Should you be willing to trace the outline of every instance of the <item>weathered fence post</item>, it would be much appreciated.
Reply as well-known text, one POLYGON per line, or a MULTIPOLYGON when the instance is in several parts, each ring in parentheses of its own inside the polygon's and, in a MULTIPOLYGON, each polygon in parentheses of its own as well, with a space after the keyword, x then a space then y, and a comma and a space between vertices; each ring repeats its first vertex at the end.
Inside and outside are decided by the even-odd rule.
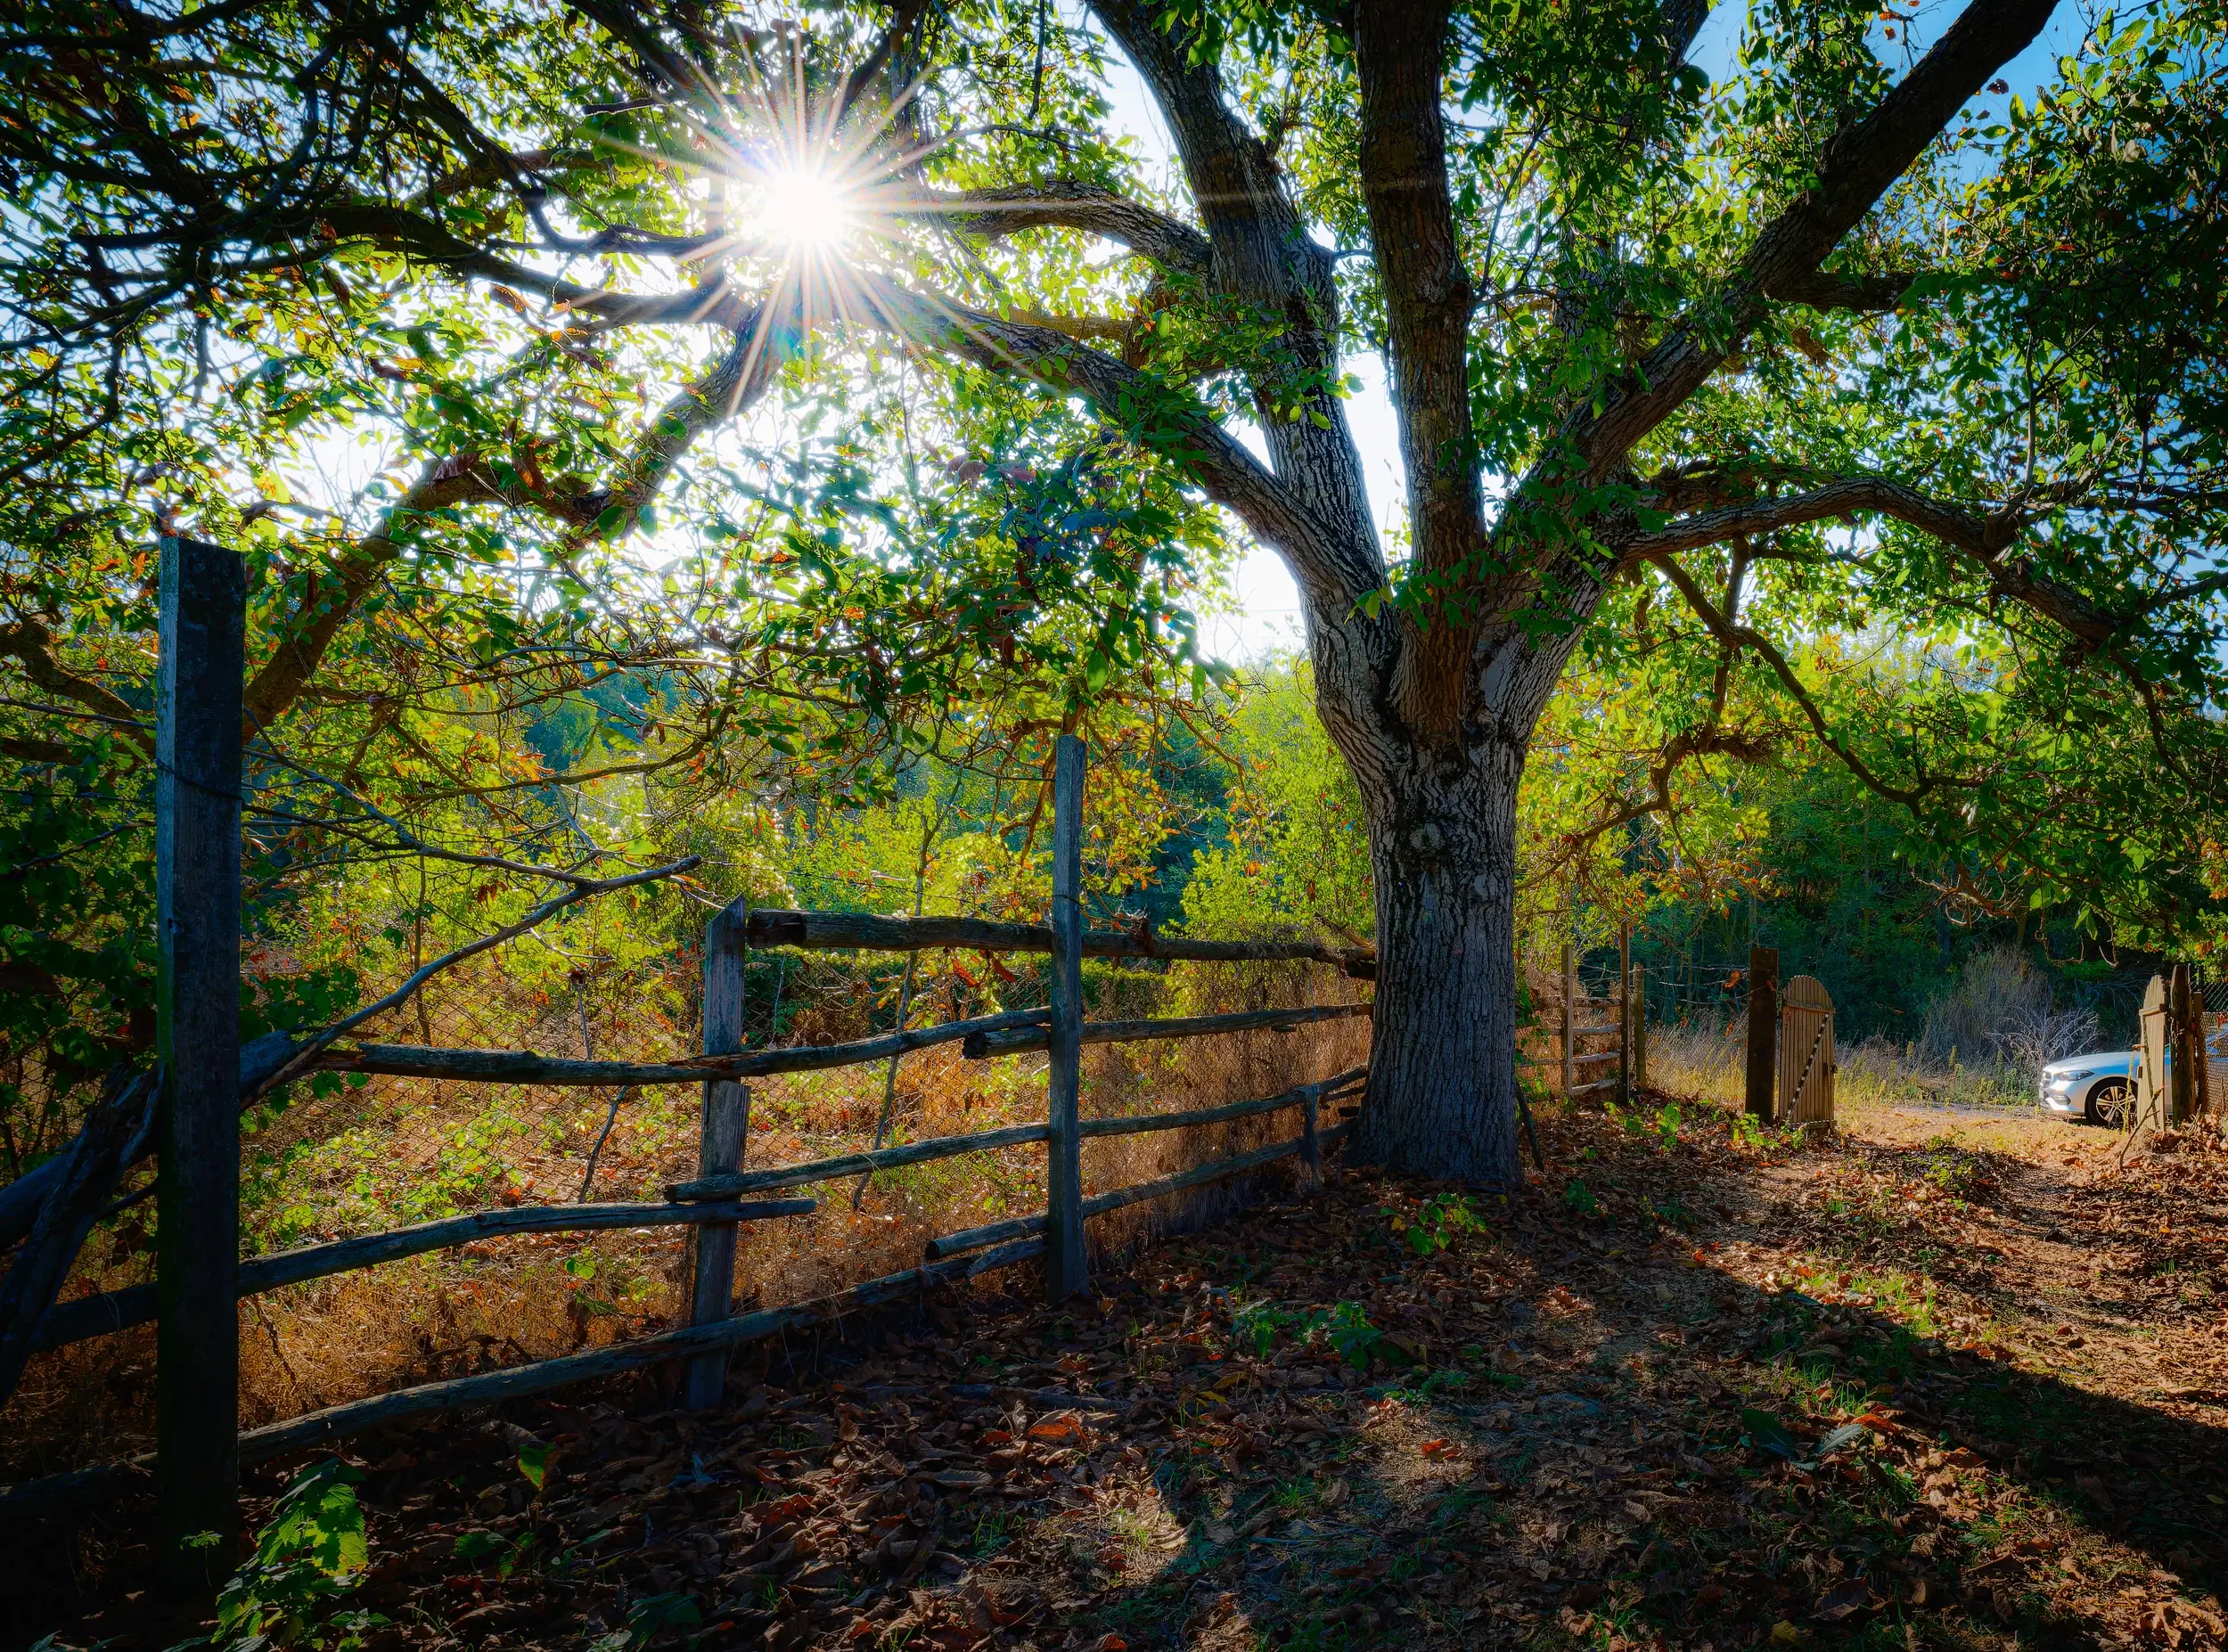
MULTIPOLYGON (((742 1050, 747 904, 740 898, 715 916, 707 926, 703 965, 702 1049, 705 1054, 730 1054, 742 1050)), ((749 1092, 740 1081, 717 1080, 703 1084, 699 1174, 709 1177, 740 1170, 747 1144, 749 1092)), ((696 1241, 691 1324, 703 1324, 730 1317, 739 1227, 732 1223, 708 1223, 700 1229, 696 1241)), ((685 1397, 686 1409, 702 1411, 718 1404, 724 1392, 728 1355, 725 1349, 699 1355, 688 1366, 685 1397)))
POLYGON ((2192 970, 2191 990, 2194 1036, 2198 1049, 2198 1058, 2194 1065, 2195 1106, 2199 1114, 2210 1117, 2215 1108, 2210 1075, 2209 1030, 2208 1026, 2207 993, 2208 982, 2203 973, 2192 970))
POLYGON ((158 980, 156 1056, 162 1075, 157 1235, 157 1491, 160 1572, 172 1594, 191 1595, 233 1570, 239 1533, 238 1390, 240 842, 246 573, 240 556, 217 545, 167 536, 160 542, 156 814, 158 980))
POLYGON ((1057 1304, 1084 1289, 1088 1282, 1082 1203, 1078 1120, 1082 1008, 1080 897, 1085 749, 1079 738, 1062 734, 1055 749, 1053 842, 1053 961, 1051 973, 1048 1096, 1046 1283, 1049 1300, 1057 1304))
POLYGON ((1626 922, 1619 928, 1618 1051, 1618 1102, 1620 1106, 1629 1106, 1634 1086, 1632 1068, 1633 1042, 1631 1003, 1632 997, 1631 925, 1626 922))
POLYGON ((2193 1013, 2191 973, 2188 964, 2173 965, 2168 985, 2169 1031, 2174 1056, 2169 1073, 2169 1125, 2180 1125, 2194 1116, 2198 1065, 2205 1059, 2203 1041, 2193 1013))
POLYGON ((1562 946, 1561 961, 1562 985, 1561 1040, 1562 1091, 1568 1101, 1575 1084, 1575 1002, 1577 988, 1576 958, 1573 944, 1567 939, 1562 946))
POLYGON ((1649 1084, 1648 1067, 1649 1009, 1647 972, 1643 967, 1634 971, 1633 981, 1636 991, 1635 1011, 1633 1025, 1634 1050, 1634 1087, 1645 1090, 1649 1084))
POLYGON ((1748 1114, 1768 1124, 1773 1119, 1777 1060, 1777 1039, 1779 1018, 1777 949, 1752 945, 1749 953, 1749 992, 1748 1015, 1745 1104, 1748 1114))
POLYGON ((1304 1119, 1302 1146, 1300 1155, 1309 1188, 1320 1188, 1322 1180, 1319 1128, 1320 1085, 1308 1085, 1303 1091, 1304 1119))

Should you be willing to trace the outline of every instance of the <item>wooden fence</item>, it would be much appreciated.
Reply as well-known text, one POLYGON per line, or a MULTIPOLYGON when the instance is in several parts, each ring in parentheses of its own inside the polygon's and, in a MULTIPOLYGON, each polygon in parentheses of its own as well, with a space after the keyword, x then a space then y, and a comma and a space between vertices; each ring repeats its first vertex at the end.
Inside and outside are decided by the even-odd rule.
POLYGON ((2190 965, 2181 964, 2150 978, 2138 1017, 2138 1036, 2130 1101, 2122 1123, 2131 1131, 2175 1127, 2213 1111, 2228 1093, 2228 1051, 2222 1050, 2224 1017, 2214 1010, 2216 1002, 2228 1009, 2228 987, 2208 981, 2190 965))
MULTIPOLYGON (((1088 1286, 1087 1220, 1297 1157, 1310 1180, 1350 1125, 1323 1128, 1323 1110, 1365 1079, 1361 1067, 1266 1098, 1173 1114, 1082 1120, 1078 1108, 1083 1045, 1274 1030, 1370 1014, 1368 1002, 1177 1018, 1091 1023, 1083 1019, 1080 963, 1087 956, 1319 962, 1361 979, 1374 974, 1368 953, 1298 943, 1217 942, 1083 930, 1080 909, 1084 746, 1062 735, 1054 763, 1053 919, 1047 927, 725 907, 706 931, 702 1054, 660 1063, 577 1060, 534 1052, 365 1044, 322 1051, 314 1066, 327 1070, 557 1085, 702 1085, 698 1175, 667 1187, 668 1204, 521 1207, 487 1211, 245 1261, 237 1260, 237 1020, 195 1044, 174 1037, 166 1081, 170 1100, 159 1189, 163 1240, 154 1284, 56 1304, 38 1323, 35 1345, 45 1349, 154 1321, 158 1327, 158 1443, 152 1457, 0 1489, 0 1515, 29 1516, 127 1490, 152 1468, 166 1542, 235 1525, 238 1466, 406 1417, 445 1411, 685 1359, 685 1404, 703 1410, 719 1400, 731 1349, 832 1315, 917 1297, 936 1283, 1042 1258, 1048 1297, 1060 1302, 1088 1286), (688 1326, 609 1347, 383 1394, 239 1434, 236 1302, 255 1293, 503 1233, 691 1225, 697 1229, 688 1326), (811 1303, 734 1315, 732 1293, 739 1224, 811 1213, 815 1200, 744 1198, 967 1154, 1038 1142, 1048 1155, 1044 1212, 929 1240, 924 1264, 811 1303), (1044 1050, 1050 1057, 1046 1120, 779 1167, 744 1169, 752 1076, 858 1065, 954 1041, 976 1059, 1044 1050), (836 950, 1038 952, 1053 958, 1049 1004, 821 1048, 741 1050, 743 961, 751 945, 836 950), (1082 1141, 1220 1123, 1296 1109, 1303 1116, 1297 1134, 1155 1180, 1085 1198, 1079 1161, 1082 1141), (177 1194, 186 1163, 198 1166, 191 1202, 177 1194)), ((225 1004, 237 1004, 237 940, 222 980, 200 937, 237 922, 238 810, 232 808, 230 850, 190 863, 159 848, 166 970, 173 970, 172 937, 184 932, 201 949, 174 966, 225 1004)), ((163 741, 198 714, 187 683, 172 691, 173 667, 239 683, 239 628, 201 650, 172 648, 173 608, 240 601, 219 550, 165 545, 163 741)), ((158 845, 176 844, 186 817, 186 788, 171 788, 158 845)), ((199 786, 192 797, 237 796, 237 756, 231 786, 199 786)), ((223 834, 215 814, 194 830, 223 834)))
POLYGON ((1559 1070, 1560 1092, 1570 1099, 1600 1094, 1622 1105, 1647 1084, 1647 1024, 1646 975, 1631 961, 1631 926, 1619 930, 1618 979, 1609 997, 1593 1000, 1584 995, 1575 948, 1566 942, 1560 955, 1560 1002, 1553 1023, 1553 1056, 1519 1056, 1519 1064, 1559 1070), (1613 1039, 1608 1047, 1586 1049, 1589 1040, 1613 1039), (1587 1024, 1585 1018, 1599 1013, 1610 1018, 1600 1024, 1587 1024))

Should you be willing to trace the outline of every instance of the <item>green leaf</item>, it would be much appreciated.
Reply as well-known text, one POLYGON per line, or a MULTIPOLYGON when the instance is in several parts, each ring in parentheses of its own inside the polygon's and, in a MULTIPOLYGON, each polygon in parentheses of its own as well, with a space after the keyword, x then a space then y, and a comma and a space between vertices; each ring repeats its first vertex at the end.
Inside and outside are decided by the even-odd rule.
POLYGON ((1870 1429, 1863 1423, 1851 1422, 1831 1430, 1818 1442, 1813 1460, 1822 1462, 1829 1457, 1862 1442, 1869 1435, 1870 1429))
POLYGON ((1800 1459, 1802 1450, 1795 1437, 1780 1419, 1771 1413, 1756 1408, 1746 1408, 1741 1412, 1742 1425, 1751 1442, 1758 1448, 1793 1460, 1800 1459))

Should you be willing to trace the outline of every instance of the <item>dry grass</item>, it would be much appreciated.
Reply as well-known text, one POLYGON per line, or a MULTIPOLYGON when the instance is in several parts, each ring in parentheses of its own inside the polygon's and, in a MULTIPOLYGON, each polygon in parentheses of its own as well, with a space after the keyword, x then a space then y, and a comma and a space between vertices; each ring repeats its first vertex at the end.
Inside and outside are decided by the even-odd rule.
MULTIPOLYGON (((677 1229, 509 1237, 294 1287, 242 1304, 242 1425, 250 1427, 419 1381, 604 1345, 674 1324, 685 1313, 690 1234, 677 1229)), ((462 1210, 573 1200, 610 1100, 604 1092, 382 1079, 297 1104, 251 1136, 243 1152, 246 1227, 251 1252, 378 1231, 462 1210)), ((815 1214, 745 1228, 737 1261, 738 1299, 745 1307, 805 1300, 918 1264, 928 1237, 1043 1208, 1043 1152, 1029 1147, 938 1162, 875 1177, 855 1213, 852 1181, 798 1190, 821 1200, 815 1214)), ((1364 1020, 1165 1043, 1086 1050, 1082 1104, 1086 1116, 1167 1111, 1269 1094, 1366 1060, 1364 1020)), ((127 1455, 152 1442, 153 1330, 149 1327, 40 1355, 12 1403, 0 1477, 18 1478, 127 1455)), ((904 1059, 892 1098, 893 1141, 996 1128, 1044 1117, 1045 1058, 969 1062, 946 1045, 904 1059)), ((870 1147, 889 1069, 877 1066, 782 1076, 753 1084, 748 1165, 777 1166, 870 1147)), ((1277 1007, 1358 996, 1356 985, 1306 967, 1183 966, 1165 975, 1129 969, 1095 974, 1095 1017, 1277 1007)), ((618 1110, 594 1183, 597 1202, 659 1199, 663 1182, 696 1174, 698 1095, 678 1088, 630 1097, 618 1110)), ((426 1021, 435 1043, 580 1052, 580 1028, 563 1009, 518 1002, 493 969, 450 985, 426 1021)), ((1297 1112, 1085 1144, 1085 1191, 1118 1187, 1298 1133, 1297 1112)), ((597 1057, 643 1059, 695 1047, 692 1006, 653 991, 592 1032, 597 1057)), ((1118 1250, 1148 1235, 1220 1217, 1234 1194, 1214 1187, 1094 1223, 1094 1245, 1118 1250)), ((116 1288, 152 1276, 145 1231, 135 1224, 90 1247, 65 1296, 116 1288)), ((861 1036, 878 1023, 864 977, 856 1004, 825 998, 790 1026, 796 1043, 861 1036)))
MULTIPOLYGON (((1875 1037, 1838 1051, 1837 1103, 1840 1108, 1943 1103, 1964 1107, 2008 1108, 2033 1105, 2031 1083, 2007 1066, 1993 1063, 1974 1067, 1930 1058, 1923 1048, 1875 1037)), ((1740 1105, 1745 1091, 1745 1022, 1734 1019, 1720 1022, 1696 1020, 1650 1028, 1650 1080, 1666 1091, 1740 1105)))

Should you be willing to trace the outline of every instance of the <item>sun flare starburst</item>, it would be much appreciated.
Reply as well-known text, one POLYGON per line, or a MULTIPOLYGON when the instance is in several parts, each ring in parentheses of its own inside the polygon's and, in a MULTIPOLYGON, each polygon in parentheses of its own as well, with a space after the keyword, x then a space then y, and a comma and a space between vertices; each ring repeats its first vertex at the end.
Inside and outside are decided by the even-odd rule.
POLYGON ((760 185, 756 217, 758 229, 768 242, 794 251, 809 252, 829 249, 842 242, 857 225, 849 189, 840 180, 817 168, 793 166, 769 172, 760 185))

